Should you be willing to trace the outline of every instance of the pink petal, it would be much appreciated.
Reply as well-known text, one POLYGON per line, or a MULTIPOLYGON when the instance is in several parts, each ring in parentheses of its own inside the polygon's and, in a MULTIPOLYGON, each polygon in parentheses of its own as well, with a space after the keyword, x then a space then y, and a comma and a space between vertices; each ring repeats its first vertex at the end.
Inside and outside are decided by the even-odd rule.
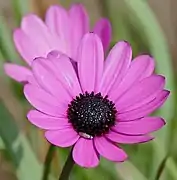
POLYGON ((111 40, 112 31, 110 21, 108 20, 109 19, 103 18, 99 20, 96 24, 93 30, 94 32, 95 33, 101 38, 104 49, 105 52, 109 47, 111 40))
POLYGON ((44 58, 36 58, 32 65, 33 72, 36 79, 41 87, 43 88, 52 95, 56 97, 61 104, 68 104, 72 99, 72 98, 67 91, 67 89, 65 89, 60 81, 58 80, 57 79, 54 73, 50 67, 52 65, 53 65, 51 61, 44 58))
POLYGON ((13 79, 19 82, 26 82, 28 81, 27 78, 29 75, 32 75, 31 71, 27 68, 23 66, 18 65, 10 63, 5 63, 4 68, 6 74, 13 79))
POLYGON ((165 125, 165 121, 162 118, 158 117, 144 117, 144 118, 132 121, 122 122, 117 122, 117 123, 112 129, 117 132, 125 134, 134 135, 146 134, 150 133, 159 129, 165 125))
POLYGON ((27 115, 28 120, 33 124, 38 127, 42 129, 50 130, 54 130, 63 129, 70 126, 72 124, 69 124, 67 119, 66 118, 62 118, 54 117, 48 115, 40 112, 36 110, 31 110, 27 115))
POLYGON ((82 5, 80 4, 74 4, 69 11, 70 20, 71 36, 71 40, 72 44, 71 48, 73 52, 72 51, 72 56, 74 60, 78 60, 75 58, 77 51, 78 46, 80 43, 81 39, 85 33, 89 32, 89 18, 86 11, 82 5))
POLYGON ((114 46, 110 52, 106 60, 105 65, 103 76, 101 83, 101 90, 102 94, 107 95, 107 94, 110 90, 112 88, 115 86, 119 86, 118 85, 127 71, 129 67, 131 60, 132 55, 132 51, 130 46, 127 42, 123 41, 121 41, 114 46))
MULTIPOLYGON (((31 14, 24 17, 22 21, 21 26, 22 29, 27 35, 38 47, 39 50, 44 52, 45 54, 44 58, 50 51, 54 50, 58 50, 64 53, 67 53, 67 50, 63 43, 62 39, 59 38, 56 34, 51 32, 40 18, 36 16, 31 14)), ((39 55, 42 56, 42 54, 39 55)))
POLYGON ((94 143, 97 150, 99 154, 111 161, 115 161, 120 162, 125 161, 127 158, 127 156, 125 152, 114 144, 106 139, 105 137, 100 137, 102 138, 94 138, 94 143))
POLYGON ((153 75, 149 77, 142 80, 142 81, 135 85, 126 92, 119 98, 115 101, 116 106, 118 110, 120 113, 126 111, 132 110, 142 106, 144 104, 146 104, 153 100, 163 89, 164 88, 165 80, 163 76, 157 75, 153 75))
POLYGON ((36 80, 33 75, 31 75, 27 77, 27 79, 28 83, 33 85, 39 87, 39 85, 37 81, 36 80))
POLYGON ((59 58, 62 54, 61 52, 55 50, 50 52, 47 54, 47 59, 59 58))
POLYGON ((26 84, 24 88, 24 92, 25 96, 30 103, 37 109, 40 111, 41 111, 52 116, 62 117, 66 115, 67 105, 61 104, 59 103, 57 99, 52 96, 48 93, 36 86, 30 84, 26 84))
MULTIPOLYGON (((155 64, 154 60, 151 56, 147 55, 140 55, 138 56, 133 60, 130 68, 132 68, 132 66, 136 66, 139 75, 137 77, 139 81, 147 77, 149 77, 153 73, 155 68, 155 64)), ((134 73, 132 72, 135 76, 136 73, 134 69, 134 73)))
POLYGON ((92 92, 92 91, 97 89, 100 82, 103 70, 104 56, 104 54, 102 44, 100 38, 96 35, 92 33, 89 33, 84 36, 84 37, 79 48, 77 59, 78 61, 78 72, 81 85, 83 91, 86 92, 84 91, 92 92), (89 50, 89 54, 88 52, 89 50))
POLYGON ((25 61, 30 65, 34 58, 38 57, 39 56, 45 56, 45 50, 43 48, 39 48, 40 46, 38 47, 35 43, 35 42, 30 39, 21 29, 16 29, 14 32, 13 37, 15 45, 18 51, 25 61))
POLYGON ((132 135, 120 134, 116 132, 112 131, 110 131, 110 133, 106 135, 107 138, 114 142, 118 143, 127 144, 131 144, 142 143, 147 142, 153 139, 153 138, 146 135, 142 136, 144 135, 132 135))
POLYGON ((117 88, 116 86, 115 88, 110 90, 110 94, 109 94, 111 99, 117 99, 128 90, 135 84, 142 80, 143 79, 152 75, 155 66, 153 58, 147 55, 143 55, 136 57, 131 63, 130 67, 128 71, 125 76, 117 88))
MULTIPOLYGON (((47 59, 51 60, 52 58, 55 62, 56 58, 60 58, 61 55, 65 55, 64 54, 58 51, 52 51, 47 55, 47 59)), ((72 62, 73 67, 76 72, 77 75, 77 62, 70 58, 71 64, 72 62)))
POLYGON ((93 142, 92 140, 84 139, 85 138, 80 138, 75 145, 73 151, 73 158, 76 163, 81 166, 84 167, 88 168, 95 167, 99 164, 99 158, 97 153, 94 147, 93 142))
POLYGON ((46 24, 52 32, 58 35, 63 41, 63 45, 64 45, 67 50, 68 48, 68 54, 66 55, 70 55, 69 48, 70 50, 70 28, 69 15, 67 11, 62 7, 57 5, 52 5, 48 10, 46 14, 46 24))
POLYGON ((80 92, 81 94, 81 90, 77 75, 72 63, 72 62, 67 56, 63 55, 62 55, 58 58, 54 58, 50 59, 51 63, 51 67, 53 71, 54 72, 56 77, 62 84, 64 88, 68 90, 68 92, 74 99, 80 92))
POLYGON ((168 97, 170 93, 170 92, 166 90, 162 90, 164 91, 160 92, 158 96, 150 102, 146 104, 142 105, 142 106, 136 109, 129 111, 119 114, 118 115, 118 120, 121 121, 128 121, 141 118, 148 115, 158 108, 163 105, 163 104, 166 100, 168 97))
POLYGON ((46 24, 52 32, 54 32, 59 35, 62 39, 67 39, 69 34, 69 16, 67 11, 62 7, 58 5, 52 5, 54 6, 49 6, 51 7, 47 10, 45 22, 46 22, 46 24))
POLYGON ((68 127, 66 128, 58 130, 49 131, 48 130, 45 134, 46 139, 52 144, 56 146, 63 147, 67 147, 71 146, 76 143, 77 139, 78 141, 79 136, 73 129, 72 127, 68 127))

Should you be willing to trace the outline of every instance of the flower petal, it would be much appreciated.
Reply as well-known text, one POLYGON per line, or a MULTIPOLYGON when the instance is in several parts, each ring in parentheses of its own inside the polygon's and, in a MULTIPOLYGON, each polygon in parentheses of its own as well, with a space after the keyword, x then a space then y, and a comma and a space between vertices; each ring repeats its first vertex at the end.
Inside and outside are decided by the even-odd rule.
POLYGON ((121 121, 128 121, 141 118, 148 115, 158 108, 163 105, 163 104, 166 100, 170 93, 169 91, 165 90, 163 90, 157 97, 150 102, 146 104, 145 104, 138 108, 133 110, 118 114, 118 120, 121 121))
POLYGON ((71 40, 70 40, 72 43, 71 48, 73 52, 72 53, 72 57, 74 60, 78 60, 75 58, 76 56, 78 46, 80 43, 81 39, 85 33, 89 32, 89 18, 85 9, 81 4, 74 4, 69 11, 70 21, 71 36, 71 40))
POLYGON ((112 31, 110 21, 108 19, 104 18, 103 18, 99 20, 96 24, 93 30, 94 32, 95 33, 101 38, 104 49, 105 52, 108 48, 110 44, 111 40, 112 31))
POLYGON ((46 139, 52 144, 56 146, 63 147, 67 147, 71 146, 76 143, 77 139, 78 141, 79 136, 73 129, 72 127, 68 127, 66 128, 58 130, 49 131, 48 130, 45 134, 46 139))
POLYGON ((113 88, 110 90, 110 94, 109 94, 111 99, 117 99, 130 88, 135 84, 139 82, 143 79, 152 75, 155 66, 153 58, 147 55, 143 55, 136 57, 131 63, 130 67, 125 75, 125 76, 121 82, 118 87, 113 88))
POLYGON ((97 153, 94 147, 93 142, 92 140, 84 139, 85 138, 80 138, 75 145, 73 151, 73 158, 76 163, 81 166, 84 167, 88 168, 95 167, 99 164, 99 158, 97 153))
POLYGON ((47 59, 59 58, 62 54, 61 52, 55 50, 50 52, 47 54, 47 59))
POLYGON ((80 92, 81 94, 81 89, 76 72, 74 68, 71 59, 64 55, 62 55, 58 58, 54 58, 50 59, 51 64, 52 62, 51 66, 56 77, 62 84, 65 89, 67 89, 71 96, 75 98, 80 92))
POLYGON ((99 137, 101 138, 94 138, 94 143, 97 150, 99 154, 111 161, 121 162, 127 159, 127 156, 125 152, 114 144, 108 140, 104 137, 99 137))
POLYGON ((96 34, 92 33, 89 33, 84 36, 84 37, 79 48, 77 59, 78 61, 78 70, 79 78, 81 85, 82 89, 85 93, 85 91, 91 92, 98 89, 98 85, 100 82, 103 70, 104 56, 104 54, 102 44, 100 39, 96 34), (88 52, 89 49, 89 54, 88 52))
POLYGON ((162 118, 158 117, 144 117, 144 118, 132 121, 122 122, 117 122, 117 124, 111 129, 119 133, 127 134, 132 135, 141 135, 150 133, 159 129, 163 126, 165 125, 165 121, 162 118))
POLYGON ((122 134, 112 131, 110 131, 110 133, 106 135, 107 138, 114 142, 118 143, 127 144, 131 144, 142 143, 147 142, 153 139, 153 138, 146 135, 142 136, 144 135, 130 135, 122 134))
POLYGON ((39 48, 40 46, 38 47, 35 43, 35 42, 30 39, 21 29, 16 29, 13 34, 13 37, 15 45, 18 51, 25 61, 26 61, 30 66, 34 58, 38 57, 39 56, 45 56, 45 49, 41 48, 39 48), (33 47, 34 48, 29 48, 29 47, 33 47))
POLYGON ((8 76, 15 80, 19 82, 26 82, 28 81, 27 78, 29 75, 32 75, 31 71, 27 68, 23 66, 18 65, 10 63, 5 63, 4 68, 5 71, 8 76))
POLYGON ((31 75, 27 77, 27 79, 28 83, 33 85, 39 87, 39 85, 37 81, 36 80, 33 75, 31 75))
POLYGON ((67 119, 66 118, 62 118, 54 117, 47 115, 36 110, 31 110, 27 115, 28 120, 34 125, 42 129, 50 130, 54 130, 63 129, 70 126, 70 124, 69 124, 67 119))
POLYGON ((51 5, 47 11, 45 20, 46 24, 52 32, 55 32, 57 34, 63 39, 67 40, 69 35, 69 28, 70 30, 69 23, 69 16, 66 10, 61 6, 57 5, 53 5, 52 7, 51 5))
POLYGON ((105 65, 103 76, 100 87, 103 95, 107 95, 111 88, 115 87, 113 86, 117 87, 120 82, 127 71, 129 67, 131 60, 132 55, 132 51, 130 46, 127 42, 123 41, 122 41, 120 42, 119 42, 113 47, 108 56, 106 60, 105 65))
POLYGON ((137 84, 135 85, 126 92, 119 98, 115 101, 116 106, 120 113, 126 111, 132 110, 142 106, 144 104, 148 103, 154 99, 163 89, 165 84, 165 79, 163 76, 157 75, 153 75, 147 78, 146 78, 137 84))
POLYGON ((56 97, 60 103, 68 104, 72 99, 72 97, 68 94, 67 89, 65 89, 60 81, 58 80, 57 79, 54 73, 51 68, 51 65, 53 65, 51 61, 44 58, 36 58, 32 65, 33 72, 36 79, 41 87, 43 88, 52 95, 56 97))
MULTIPOLYGON (((54 50, 58 50, 64 53, 67 53, 67 50, 63 43, 62 39, 59 38, 56 34, 51 32, 40 18, 35 15, 31 14, 26 16, 22 19, 21 27, 22 29, 27 35, 38 47, 38 49, 42 49, 45 54, 44 58, 50 51, 54 50)), ((40 53, 40 57, 42 56, 40 53)))
POLYGON ((65 117, 66 113, 67 105, 61 104, 59 103, 57 99, 52 96, 48 93, 36 86, 30 84, 26 84, 24 88, 24 92, 25 96, 30 103, 37 109, 40 111, 41 111, 52 116, 63 117, 65 117))

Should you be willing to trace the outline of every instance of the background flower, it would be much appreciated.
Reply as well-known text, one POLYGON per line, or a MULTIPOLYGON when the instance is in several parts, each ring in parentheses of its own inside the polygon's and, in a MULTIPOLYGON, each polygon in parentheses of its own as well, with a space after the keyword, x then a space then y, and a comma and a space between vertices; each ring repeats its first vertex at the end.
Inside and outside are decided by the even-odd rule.
MULTIPOLYGON (((61 6, 52 6, 47 10, 44 23, 40 18, 33 14, 28 15, 22 18, 21 27, 15 30, 13 36, 16 47, 20 54, 28 65, 31 66, 32 61, 37 57, 41 56, 45 57, 49 52, 57 50, 64 53, 70 57, 75 61, 76 51, 81 39, 86 32, 93 31, 99 35, 102 40, 105 52, 110 44, 111 36, 111 27, 110 23, 107 19, 103 18, 98 21, 94 27, 92 31, 89 22, 89 18, 85 9, 81 4, 76 4, 71 7, 68 11, 61 6)), ((15 64, 8 63, 4 65, 7 75, 19 82, 27 82, 29 77, 32 74, 28 68, 15 64)))

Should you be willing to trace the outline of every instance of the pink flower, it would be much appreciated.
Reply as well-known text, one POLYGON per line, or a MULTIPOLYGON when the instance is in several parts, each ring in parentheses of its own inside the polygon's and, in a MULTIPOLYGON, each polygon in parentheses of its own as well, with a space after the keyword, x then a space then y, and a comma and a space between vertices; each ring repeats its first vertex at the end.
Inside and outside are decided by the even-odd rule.
MULTIPOLYGON (((16 48, 28 65, 30 67, 32 62, 34 58, 39 57, 45 57, 49 52, 57 50, 65 54, 70 57, 74 60, 76 60, 76 51, 80 42, 80 41, 84 34, 90 31, 89 26, 89 18, 83 6, 79 4, 76 4, 71 7, 69 11, 60 6, 51 6, 48 10, 46 14, 45 23, 40 18, 33 14, 25 16, 22 21, 20 28, 14 31, 14 40, 16 48)), ((6 74, 15 80, 19 82, 27 82, 32 73, 31 72, 30 68, 22 66, 16 64, 6 63, 5 68, 6 74)), ((102 40, 103 45, 105 52, 109 45, 111 38, 111 27, 110 22, 106 19, 102 18, 102 19, 98 21, 92 31, 99 35, 102 40)))
POLYGON ((76 71, 67 55, 58 55, 58 57, 42 58, 37 58, 32 64, 32 71, 38 83, 37 85, 28 83, 24 88, 24 93, 27 99, 36 109, 29 112, 27 116, 30 122, 40 128, 46 130, 45 137, 50 143, 60 147, 66 147, 73 146, 73 158, 76 163, 83 167, 93 167, 98 166, 101 155, 111 161, 120 162, 126 160, 127 156, 125 152, 119 147, 119 144, 130 144, 146 142, 153 138, 148 134, 161 128, 165 123, 161 117, 150 117, 148 115, 161 106, 166 100, 170 92, 164 89, 165 79, 163 76, 154 74, 154 62, 151 56, 145 55, 138 56, 132 62, 132 51, 130 45, 126 42, 122 41, 117 43, 110 52, 104 62, 104 50, 100 38, 93 33, 88 33, 83 38, 80 44, 76 58, 78 63, 76 71))

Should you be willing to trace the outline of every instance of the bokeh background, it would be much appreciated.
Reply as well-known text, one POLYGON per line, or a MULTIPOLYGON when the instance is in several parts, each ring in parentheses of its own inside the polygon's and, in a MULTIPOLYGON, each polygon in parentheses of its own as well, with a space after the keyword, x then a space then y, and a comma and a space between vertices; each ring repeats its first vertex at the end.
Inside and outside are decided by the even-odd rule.
MULTIPOLYGON (((40 180, 42 172, 43 164, 49 145, 43 137, 43 132, 29 124, 25 117, 27 111, 30 107, 23 95, 23 87, 11 80, 4 74, 3 67, 3 63, 8 61, 23 64, 21 58, 15 49, 12 38, 12 31, 20 25, 21 18, 26 14, 31 13, 35 13, 44 19, 46 9, 52 4, 61 4, 67 8, 74 2, 80 2, 84 4, 89 13, 92 25, 99 18, 103 16, 109 18, 113 27, 113 36, 111 46, 117 41, 123 39, 129 41, 133 48, 134 56, 143 53, 149 53, 155 57, 157 66, 157 73, 165 75, 167 80, 167 89, 171 90, 171 95, 166 104, 155 114, 157 114, 167 119, 167 125, 157 133, 155 133, 156 139, 150 143, 137 145, 124 146, 129 156, 129 160, 123 163, 115 164, 102 159, 99 167, 94 169, 82 169, 76 166, 72 171, 71 180, 98 180, 96 179, 108 180, 177 180, 177 110, 176 106, 177 98, 176 99, 177 92, 176 88, 177 78, 177 5, 177 0, 79 0, 0 0, 0 180, 40 180)), ((52 164, 51 180, 55 180, 60 172, 67 155, 69 149, 58 149, 55 153, 52 164)))

